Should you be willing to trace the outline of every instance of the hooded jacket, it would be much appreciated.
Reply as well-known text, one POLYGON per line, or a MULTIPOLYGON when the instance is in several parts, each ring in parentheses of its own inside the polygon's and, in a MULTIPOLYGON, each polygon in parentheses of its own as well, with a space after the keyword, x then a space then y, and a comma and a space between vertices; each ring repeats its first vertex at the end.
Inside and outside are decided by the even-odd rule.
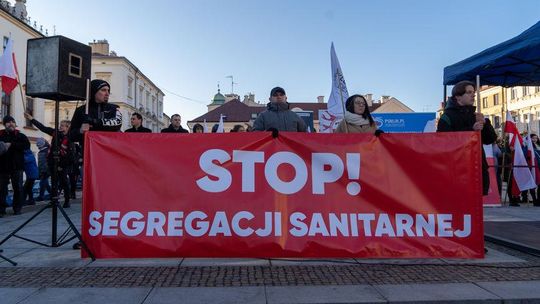
POLYGON ((96 79, 91 81, 91 88, 89 104, 89 111, 87 116, 85 113, 85 105, 81 106, 76 109, 72 119, 69 135, 71 141, 76 142, 83 142, 83 134, 79 131, 83 123, 90 123, 90 131, 111 131, 115 132, 120 130, 122 123, 122 115, 118 106, 107 102, 103 103, 97 103, 95 100, 95 95, 102 87, 106 86, 111 87, 106 81, 96 79))
POLYGON ((305 122, 295 113, 289 109, 289 102, 269 102, 267 105, 267 110, 259 114, 256 120, 255 119, 253 130, 256 131, 266 131, 270 129, 276 129, 280 131, 305 132, 307 128, 305 122))

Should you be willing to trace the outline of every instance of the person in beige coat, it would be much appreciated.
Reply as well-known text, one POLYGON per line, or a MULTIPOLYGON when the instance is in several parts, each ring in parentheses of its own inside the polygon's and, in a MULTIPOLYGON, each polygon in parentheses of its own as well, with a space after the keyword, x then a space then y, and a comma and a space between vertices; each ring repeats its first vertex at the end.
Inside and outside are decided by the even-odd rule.
POLYGON ((346 110, 344 114, 344 118, 338 126, 334 131, 336 133, 370 133, 374 134, 377 130, 377 127, 370 113, 366 99, 361 95, 356 94, 349 97, 346 101, 346 110))

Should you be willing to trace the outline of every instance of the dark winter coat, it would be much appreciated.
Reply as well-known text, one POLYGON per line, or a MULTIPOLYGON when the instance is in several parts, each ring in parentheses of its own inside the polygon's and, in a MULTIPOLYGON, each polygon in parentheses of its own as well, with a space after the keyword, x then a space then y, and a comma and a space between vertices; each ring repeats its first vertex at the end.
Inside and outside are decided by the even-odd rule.
POLYGON ((181 126, 176 131, 173 127, 171 123, 169 126, 170 127, 161 130, 161 133, 189 133, 189 131, 185 129, 181 126))
MULTIPOLYGON (((477 107, 471 106, 461 106, 451 99, 449 99, 446 107, 438 123, 437 132, 447 132, 470 131, 474 131, 473 126, 476 122, 475 112, 477 107)), ((487 119, 481 132, 481 136, 482 144, 488 145, 492 144, 496 141, 497 137, 493 127, 487 119)), ((489 180, 488 165, 483 148, 482 149, 482 170, 483 194, 487 195, 489 188, 489 180)))
POLYGON ((20 171, 24 170, 24 150, 29 149, 30 147, 30 143, 27 137, 22 133, 17 130, 13 132, 9 132, 5 130, 0 130, 0 141, 7 143, 11 143, 11 145, 7 151, 4 154, 0 155, 0 174, 10 174, 16 171, 20 171))
POLYGON ((295 113, 289 109, 289 103, 285 102, 269 102, 267 105, 267 110, 259 114, 254 123, 253 130, 256 131, 266 131, 270 129, 276 129, 279 131, 306 132, 307 128, 304 120, 295 113))

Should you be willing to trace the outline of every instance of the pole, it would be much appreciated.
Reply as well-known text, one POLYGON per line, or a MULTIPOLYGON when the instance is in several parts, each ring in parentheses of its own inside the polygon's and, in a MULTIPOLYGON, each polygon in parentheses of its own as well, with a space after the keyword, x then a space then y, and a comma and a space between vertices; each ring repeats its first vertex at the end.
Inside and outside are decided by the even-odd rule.
MULTIPOLYGON (((345 119, 345 111, 346 113, 345 103, 343 99, 342 88, 341 83, 341 79, 337 79, 338 81, 338 87, 339 87, 341 103, 343 111, 343 119, 345 119)), ((346 133, 350 133, 349 132, 348 126, 346 120, 345 123, 345 127, 346 133)), ((340 74, 338 69, 336 72, 336 75, 341 75, 341 72, 340 74)))
POLYGON ((58 183, 59 181, 58 176, 59 154, 60 156, 59 147, 59 131, 58 133, 59 125, 59 107, 60 101, 56 100, 55 105, 54 135, 53 148, 53 170, 51 178, 52 185, 51 186, 51 204, 53 205, 52 212, 52 236, 51 247, 58 247, 57 228, 57 220, 58 212, 57 207, 59 203, 58 190, 58 183))
MULTIPOLYGON (((506 100, 506 90, 503 86, 502 89, 502 110, 503 112, 501 118, 504 118, 504 125, 502 128, 502 145, 504 150, 506 150, 507 145, 506 140, 506 136, 505 131, 507 111, 506 100), (506 112, 505 110, 506 107, 506 112)), ((502 162, 501 179, 504 183, 505 163, 505 159, 506 153, 503 153, 502 162)), ((506 196, 503 196, 502 190, 501 193, 501 200, 504 205, 504 199, 508 198, 508 186, 511 181, 510 178, 510 174, 507 183, 506 192, 506 196)))
POLYGON ((447 87, 448 86, 444 85, 443 86, 443 111, 445 106, 446 106, 447 96, 447 87))
POLYGON ((90 90, 90 79, 87 79, 86 88, 86 100, 85 109, 85 113, 87 116, 89 112, 89 108, 90 90))
MULTIPOLYGON (((21 81, 19 78, 19 72, 17 72, 17 79, 18 85, 17 85, 19 88, 19 92, 21 92, 21 101, 23 104, 23 112, 26 113, 26 98, 24 98, 24 94, 22 90, 21 81)), ((35 114, 33 113, 32 113, 30 114, 35 114)), ((16 68, 15 70, 17 70, 16 68)))
POLYGON ((476 75, 476 88, 477 106, 477 113, 481 113, 481 109, 480 92, 480 75, 476 75))

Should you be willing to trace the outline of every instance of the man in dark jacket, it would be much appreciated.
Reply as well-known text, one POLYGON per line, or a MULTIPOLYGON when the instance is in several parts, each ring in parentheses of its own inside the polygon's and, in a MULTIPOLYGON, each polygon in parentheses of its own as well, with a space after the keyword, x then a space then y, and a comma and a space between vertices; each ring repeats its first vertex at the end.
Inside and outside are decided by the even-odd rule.
POLYGON ((171 123, 168 128, 163 129, 162 128, 161 133, 189 133, 189 131, 185 129, 181 126, 181 118, 179 114, 175 114, 171 116, 171 123))
POLYGON ((30 149, 30 143, 27 137, 16 129, 16 123, 13 117, 8 115, 3 118, 4 130, 0 130, 0 150, 5 151, 0 156, 0 218, 6 214, 6 199, 8 192, 8 185, 11 180, 13 191, 13 210, 15 215, 20 215, 23 204, 23 181, 24 159, 24 150, 30 149))
MULTIPOLYGON (((69 134, 69 139, 73 142, 79 142, 83 147, 84 141, 84 133, 88 131, 102 131, 119 132, 122 124, 122 115, 117 105, 108 103, 110 92, 110 84, 104 80, 94 79, 90 85, 90 99, 88 102, 88 114, 85 113, 86 109, 86 105, 81 106, 76 109, 72 119, 69 134)), ((73 249, 80 249, 80 243, 78 242, 73 245, 73 249)))
POLYGON ((124 131, 126 132, 145 133, 153 133, 150 129, 143 126, 142 127, 143 118, 141 114, 137 113, 133 113, 131 117, 131 123, 132 127, 124 131))
MULTIPOLYGON (((487 121, 481 113, 475 113, 477 107, 473 106, 475 99, 475 88, 474 83, 467 81, 461 81, 454 86, 452 90, 452 95, 448 102, 444 111, 438 123, 437 132, 477 131, 481 131, 481 136, 482 144, 492 144, 496 141, 497 136, 489 120, 487 121)), ((483 194, 487 196, 489 188, 489 179, 488 166, 485 154, 482 147, 482 170, 483 194)))
POLYGON ((90 91, 90 98, 88 106, 89 108, 88 115, 85 114, 85 109, 86 105, 81 106, 76 109, 71 122, 71 128, 69 134, 71 141, 76 142, 83 142, 85 132, 90 131, 111 131, 115 132, 120 130, 122 123, 122 115, 118 106, 114 104, 108 103, 110 92, 110 86, 108 82, 99 79, 91 80, 90 91))
MULTIPOLYGON (((70 125, 70 121, 64 120, 60 122, 58 132, 53 128, 45 126, 34 118, 30 113, 24 113, 25 118, 31 121, 31 123, 41 131, 53 137, 50 141, 54 143, 57 132, 58 134, 58 141, 59 161, 57 169, 60 189, 63 190, 65 200, 62 208, 70 208, 70 200, 71 194, 69 178, 73 164, 72 163, 72 152, 70 148, 71 146, 68 135, 70 125)), ((54 172, 54 162, 53 153, 49 153, 47 159, 48 164, 51 173, 54 172)))
POLYGON ((281 131, 306 132, 307 127, 304 121, 295 113, 289 109, 289 105, 286 94, 283 88, 279 87, 275 87, 271 91, 269 99, 270 101, 267 105, 267 110, 259 114, 254 123, 253 130, 258 131, 276 130, 281 131))

